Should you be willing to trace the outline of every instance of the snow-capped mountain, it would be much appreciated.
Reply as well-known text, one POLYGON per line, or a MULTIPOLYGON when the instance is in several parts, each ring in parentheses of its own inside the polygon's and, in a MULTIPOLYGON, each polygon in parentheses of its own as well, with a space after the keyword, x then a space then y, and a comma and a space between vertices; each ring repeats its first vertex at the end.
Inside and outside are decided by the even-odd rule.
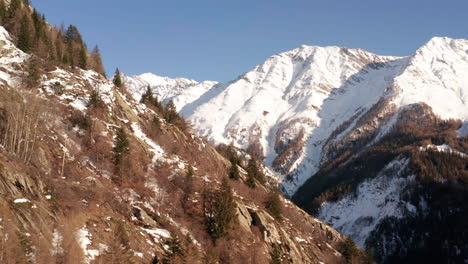
MULTIPOLYGON (((291 195, 311 176, 316 172, 326 159, 327 146, 336 141, 352 130, 358 121, 367 114, 378 102, 385 104, 381 111, 396 113, 399 108, 414 103, 427 103, 436 114, 445 119, 452 118, 468 120, 468 77, 464 73, 468 72, 468 40, 435 37, 409 57, 397 57, 381 56, 359 49, 305 46, 273 56, 232 82, 221 84, 210 82, 198 83, 184 79, 168 79, 148 74, 126 79, 127 84, 139 96, 148 84, 152 86, 155 93, 163 99, 172 99, 183 116, 189 119, 199 134, 216 143, 232 144, 245 149, 254 146, 264 155, 266 164, 275 170, 283 181, 284 192, 291 195)), ((381 131, 379 138, 390 128, 394 119, 390 118, 380 124, 373 124, 381 131)))
MULTIPOLYGON (((400 232, 415 222, 425 226, 429 221, 427 217, 441 208, 431 207, 432 187, 422 188, 426 183, 420 181, 425 169, 417 170, 425 156, 425 150, 435 145, 448 146, 452 151, 441 151, 441 156, 461 153, 450 166, 466 158, 464 138, 468 133, 468 40, 435 37, 407 57, 380 56, 363 50, 334 47, 304 46, 272 57, 230 83, 205 86, 206 93, 194 93, 190 84, 185 87, 174 85, 175 95, 165 96, 159 91, 167 88, 152 85, 153 91, 164 99, 170 98, 178 103, 177 108, 191 123, 200 135, 216 143, 232 144, 263 157, 266 165, 281 179, 283 191, 304 208, 353 238, 363 249, 370 240, 371 249, 380 260, 385 262, 389 256, 404 254, 397 248, 410 249, 413 245, 392 242, 380 248, 379 239, 392 239, 403 241, 404 233, 398 238, 385 237, 389 223, 398 223, 400 232), (403 134, 409 141, 403 144, 393 138, 403 134), (408 133, 408 128, 417 129, 408 133), (389 145, 399 150, 388 149, 389 145), (417 187, 427 191, 416 191, 417 187), (384 152, 375 151, 384 148, 384 152)), ((130 77, 126 83, 141 92, 145 84, 135 84, 130 77)), ((425 239, 415 235, 407 241, 426 243, 425 239)), ((448 239, 453 248, 458 248, 462 245, 448 239)), ((439 239, 447 239, 443 233, 439 239)))

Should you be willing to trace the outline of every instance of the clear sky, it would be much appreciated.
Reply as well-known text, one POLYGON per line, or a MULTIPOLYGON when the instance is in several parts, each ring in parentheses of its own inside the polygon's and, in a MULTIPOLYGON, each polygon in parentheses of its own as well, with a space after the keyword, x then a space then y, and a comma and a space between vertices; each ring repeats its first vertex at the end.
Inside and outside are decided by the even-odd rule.
POLYGON ((97 43, 102 51, 106 70, 112 74, 117 66, 124 73, 132 75, 150 72, 163 76, 192 78, 199 81, 204 80, 230 81, 263 61, 271 55, 293 49, 301 45, 340 46, 365 49, 378 54, 400 56, 409 55, 433 36, 448 36, 454 38, 468 38, 468 1, 464 0, 252 0, 126 0, 32 0, 32 4, 53 24, 72 24, 77 25, 90 49, 97 43))

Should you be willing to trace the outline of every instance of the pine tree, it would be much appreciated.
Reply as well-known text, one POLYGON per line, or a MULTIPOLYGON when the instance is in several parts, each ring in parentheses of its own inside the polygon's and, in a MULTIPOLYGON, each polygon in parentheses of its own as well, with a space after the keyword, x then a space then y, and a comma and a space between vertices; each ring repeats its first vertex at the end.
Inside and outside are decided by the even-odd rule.
POLYGON ((23 52, 27 53, 30 51, 32 43, 31 38, 30 21, 28 15, 25 14, 22 19, 20 29, 18 40, 18 48, 22 50, 23 52))
POLYGON ((265 207, 268 212, 276 219, 278 220, 282 218, 282 206, 280 196, 280 194, 277 190, 269 195, 265 204, 265 207))
POLYGON ((79 52, 78 65, 80 68, 86 70, 87 68, 88 60, 87 55, 87 51, 85 47, 83 46, 82 46, 79 52))
POLYGON ((236 209, 237 206, 234 198, 232 190, 226 178, 223 178, 222 184, 220 189, 208 198, 206 212, 207 217, 206 221, 208 229, 208 232, 214 241, 228 234, 228 231, 234 222, 237 214, 236 209))
POLYGON ((270 252, 271 259, 270 263, 273 264, 280 264, 282 263, 281 256, 281 252, 278 245, 274 244, 273 245, 273 251, 270 252))
POLYGON ((257 161, 252 157, 249 161, 247 167, 248 178, 252 178, 263 184, 265 183, 265 178, 263 174, 260 170, 257 164, 257 161))
POLYGON ((7 17, 8 19, 12 19, 16 14, 17 10, 19 10, 21 7, 21 0, 11 0, 10 3, 9 7, 7 11, 7 17))
POLYGON ((125 131, 123 127, 122 127, 117 130, 117 133, 115 141, 115 145, 113 149, 114 155, 114 163, 117 167, 121 164, 124 157, 129 151, 129 142, 125 131))
POLYGON ((5 4, 4 0, 0 0, 0 23, 3 24, 4 24, 7 13, 6 5, 5 4))
POLYGON ((36 56, 32 56, 29 60, 28 62, 28 66, 27 71, 28 75, 26 79, 26 83, 27 87, 31 88, 36 87, 39 85, 41 76, 40 71, 40 60, 36 56))
POLYGON ((122 87, 122 81, 120 72, 118 68, 117 68, 115 72, 115 74, 113 80, 114 85, 120 88, 122 87))
POLYGON ((146 90, 144 94, 142 96, 140 102, 143 103, 148 103, 152 104, 154 102, 154 98, 152 93, 150 85, 148 85, 146 90))
POLYGON ((97 108, 105 106, 104 105, 104 103, 101 98, 98 91, 94 90, 93 90, 90 95, 90 98, 87 105, 89 107, 97 107, 97 108))
POLYGON ((229 174, 229 178, 236 180, 238 180, 240 177, 239 169, 237 164, 232 163, 232 164, 229 171, 228 176, 229 174))
POLYGON ((65 34, 65 38, 67 42, 71 43, 72 42, 77 42, 75 43, 83 44, 82 37, 77 27, 73 25, 69 25, 65 34))
POLYGON ((180 117, 172 100, 166 105, 166 108, 164 112, 164 116, 167 122, 173 124, 178 120, 180 119, 180 117))
POLYGON ((251 173, 249 173, 247 174, 246 185, 251 188, 252 188, 252 189, 256 187, 256 184, 255 179, 251 173))
POLYGON ((185 255, 185 254, 178 237, 172 233, 171 234, 171 238, 170 238, 166 241, 167 249, 165 250, 164 257, 162 263, 165 264, 169 264, 173 263, 174 258, 178 257, 182 257, 182 259, 185 255))

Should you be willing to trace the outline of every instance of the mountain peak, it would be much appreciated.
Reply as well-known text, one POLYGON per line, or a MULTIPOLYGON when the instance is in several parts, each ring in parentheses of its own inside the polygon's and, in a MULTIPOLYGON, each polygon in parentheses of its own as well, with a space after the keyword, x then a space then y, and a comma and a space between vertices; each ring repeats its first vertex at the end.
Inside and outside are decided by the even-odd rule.
POLYGON ((428 56, 428 54, 446 54, 452 52, 463 54, 468 54, 468 40, 464 39, 457 39, 446 37, 433 37, 427 42, 418 49, 415 53, 415 55, 419 55, 428 56))

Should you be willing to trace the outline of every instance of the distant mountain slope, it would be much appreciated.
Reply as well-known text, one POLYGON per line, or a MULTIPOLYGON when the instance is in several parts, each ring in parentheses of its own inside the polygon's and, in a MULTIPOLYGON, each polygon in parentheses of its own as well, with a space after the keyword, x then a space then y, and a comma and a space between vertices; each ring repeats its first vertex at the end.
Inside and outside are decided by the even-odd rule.
MULTIPOLYGON (((468 209, 459 203, 459 198, 466 195, 467 167, 466 152, 468 112, 468 40, 434 37, 409 57, 380 56, 358 49, 306 46, 273 56, 235 80, 225 84, 217 84, 186 105, 178 105, 179 112, 190 120, 198 134, 215 143, 232 144, 264 159, 265 163, 281 181, 282 190, 298 204, 352 238, 362 247, 368 247, 380 261, 394 263, 430 256, 434 259, 456 261, 468 257, 468 249, 461 241, 468 239, 463 232, 451 237, 448 229, 441 228, 435 236, 451 245, 447 246, 431 242, 419 234, 408 235, 404 233, 416 224, 425 232, 433 225, 445 226, 444 219, 432 220, 427 215, 444 214, 450 223, 465 231, 465 226, 456 223, 467 216, 468 209), (434 201, 435 197, 451 205, 447 208, 460 214, 452 215, 438 204, 431 206, 423 205, 434 201), (457 195, 440 197, 441 188, 457 195), (439 168, 441 164, 454 167, 452 172, 439 168), (388 233, 390 225, 395 228, 395 237, 388 233), (395 241, 380 245, 379 239, 395 241), (417 245, 427 245, 426 249, 417 249, 417 245), (440 148, 452 151, 433 152, 440 148), (430 149, 426 153, 419 149, 430 149)), ((185 96, 183 91, 173 98, 183 101, 185 96)))
MULTIPOLYGON (((173 94, 166 95, 167 84, 152 85, 156 94, 160 94, 163 99, 173 99, 181 113, 189 119, 199 134, 216 143, 232 143, 244 149, 252 148, 265 157, 266 164, 274 169, 283 180, 283 186, 286 193, 291 195, 312 175, 316 172, 326 157, 328 145, 356 127, 357 123, 380 103, 380 113, 396 113, 399 108, 414 103, 424 103, 430 106, 436 114, 444 118, 468 119, 468 80, 464 73, 468 70, 468 41, 435 37, 410 56, 404 58, 380 56, 361 50, 336 47, 322 47, 306 46, 273 56, 249 72, 226 84, 202 85, 207 91, 204 95, 200 87, 195 94, 193 83, 178 84, 176 78, 170 86, 173 94)), ((372 126, 382 128, 382 135, 395 119, 388 119, 372 126)), ((126 81, 132 87, 139 86, 140 92, 145 84, 135 85, 139 77, 126 81)))

